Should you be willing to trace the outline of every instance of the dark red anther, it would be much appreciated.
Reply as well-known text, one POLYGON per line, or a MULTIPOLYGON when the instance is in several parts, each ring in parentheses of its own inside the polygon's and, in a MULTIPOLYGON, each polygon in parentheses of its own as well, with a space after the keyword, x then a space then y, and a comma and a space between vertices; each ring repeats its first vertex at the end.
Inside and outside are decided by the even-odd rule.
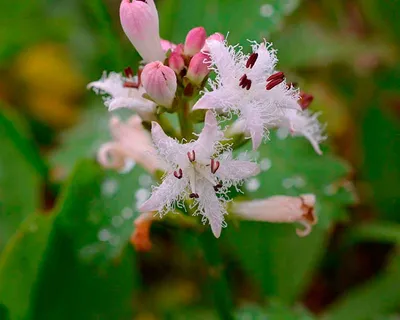
POLYGON ((214 175, 216 173, 220 166, 220 162, 218 161, 213 160, 215 159, 211 159, 211 171, 214 175))
POLYGON ((177 179, 181 179, 183 177, 183 173, 182 169, 179 169, 177 173, 177 171, 174 171, 174 175, 177 179))
POLYGON ((134 76, 133 71, 131 67, 128 67, 124 69, 125 76, 128 78, 132 78, 134 76))
POLYGON ((246 74, 245 74, 240 78, 239 82, 239 86, 243 88, 246 88, 248 91, 251 87, 252 81, 249 79, 248 79, 246 74))
POLYGON ((312 95, 305 93, 301 92, 303 93, 300 93, 300 97, 299 104, 303 110, 307 109, 312 102, 314 98, 312 95))
POLYGON ((252 53, 248 59, 246 63, 246 68, 251 68, 249 69, 253 68, 258 57, 258 53, 252 53))
POLYGON ((134 82, 129 81, 126 81, 123 83, 123 87, 126 88, 137 88, 135 89, 139 88, 139 84, 138 84, 134 82))
POLYGON ((187 155, 190 162, 194 162, 196 158, 195 152, 193 149, 191 152, 187 152, 187 155))
POLYGON ((214 189, 216 192, 224 186, 220 183, 216 185, 215 184, 214 189))
POLYGON ((266 90, 270 90, 284 81, 284 79, 282 78, 278 79, 276 79, 271 81, 267 83, 266 88, 266 90))
POLYGON ((278 79, 282 79, 283 81, 284 77, 285 77, 283 72, 278 72, 274 74, 273 74, 267 78, 267 82, 278 79))
POLYGON ((188 196, 193 199, 194 198, 198 199, 199 197, 200 196, 196 193, 192 193, 188 196))

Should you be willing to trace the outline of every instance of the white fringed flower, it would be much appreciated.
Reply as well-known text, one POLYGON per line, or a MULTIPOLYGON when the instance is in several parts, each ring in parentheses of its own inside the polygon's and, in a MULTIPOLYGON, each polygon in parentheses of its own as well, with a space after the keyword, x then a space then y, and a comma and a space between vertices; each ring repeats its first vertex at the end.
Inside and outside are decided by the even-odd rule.
POLYGON ((129 108, 135 110, 140 115, 143 120, 148 121, 153 120, 156 107, 155 103, 141 96, 146 92, 142 85, 135 87, 135 85, 138 81, 137 77, 133 77, 125 78, 120 74, 112 72, 107 75, 107 73, 103 74, 102 78, 97 81, 88 84, 88 89, 93 89, 98 94, 106 94, 104 102, 109 111, 121 108, 129 108))
POLYGON ((226 198, 218 198, 216 194, 226 194, 229 187, 239 185, 244 179, 259 173, 258 164, 248 161, 233 160, 228 152, 217 157, 223 150, 220 141, 224 137, 219 128, 215 116, 212 112, 208 111, 206 115, 204 128, 196 141, 182 144, 166 135, 160 126, 154 121, 152 125, 152 138, 159 155, 170 167, 160 186, 154 188, 151 196, 140 208, 141 212, 158 211, 161 216, 174 209, 177 204, 188 198, 192 198, 197 206, 196 214, 202 215, 204 224, 208 221, 215 236, 220 237, 221 229, 225 224, 224 217, 227 212, 225 206, 226 198))
POLYGON ((98 161, 104 168, 117 169, 123 172, 128 171, 132 163, 137 163, 144 167, 148 172, 153 173, 157 170, 164 170, 165 165, 157 159, 155 150, 151 142, 150 134, 143 128, 141 119, 138 115, 130 117, 126 123, 122 122, 116 117, 112 117, 110 121, 110 130, 113 137, 113 141, 103 144, 98 151, 98 161))
POLYGON ((244 131, 249 133, 253 144, 253 149, 258 148, 264 137, 268 137, 268 128, 275 124, 287 108, 300 110, 298 103, 299 95, 298 90, 286 85, 283 73, 274 71, 277 61, 275 52, 268 43, 252 44, 252 55, 245 55, 240 46, 228 46, 226 42, 208 40, 207 44, 211 63, 210 69, 216 73, 216 79, 208 81, 211 89, 205 92, 203 96, 196 104, 193 109, 214 109, 223 113, 234 113, 239 115, 239 119, 244 124, 244 131))
POLYGON ((319 113, 312 114, 308 110, 300 111, 295 110, 291 109, 284 110, 284 114, 278 123, 278 126, 287 128, 293 136, 304 136, 310 142, 314 149, 317 154, 322 155, 322 152, 320 148, 319 144, 327 138, 324 134, 324 126, 319 123, 318 119, 319 113))
POLYGON ((297 235, 303 237, 308 235, 312 230, 312 226, 317 223, 317 218, 314 212, 314 208, 316 199, 315 195, 311 194, 306 194, 298 197, 282 196, 274 196, 269 198, 251 201, 237 202, 233 203, 232 208, 232 212, 243 219, 249 220, 270 222, 277 223, 292 223, 296 222, 301 224, 304 226, 304 230, 297 229, 296 231, 297 235))

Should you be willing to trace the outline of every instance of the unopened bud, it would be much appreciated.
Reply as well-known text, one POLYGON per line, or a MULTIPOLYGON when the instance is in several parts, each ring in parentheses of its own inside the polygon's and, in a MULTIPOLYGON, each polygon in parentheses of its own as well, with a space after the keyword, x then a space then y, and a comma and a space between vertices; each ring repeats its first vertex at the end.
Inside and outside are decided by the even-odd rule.
POLYGON ((188 56, 193 56, 200 51, 203 47, 205 43, 206 37, 206 32, 204 28, 202 27, 197 27, 191 30, 190 30, 186 37, 184 48, 184 54, 188 56))
POLYGON ((139 1, 141 0, 122 0, 120 7, 120 19, 122 27, 125 33, 145 62, 149 62, 158 60, 162 60, 165 58, 165 54, 162 49, 159 34, 159 25, 158 14, 153 0, 139 1))
POLYGON ((177 79, 175 73, 172 69, 168 67, 163 65, 163 63, 159 61, 155 61, 148 64, 144 67, 141 77, 142 83, 147 93, 157 104, 166 107, 170 107, 174 99, 177 86, 177 79))
POLYGON ((180 74, 180 72, 184 69, 185 65, 185 63, 183 57, 179 54, 175 52, 173 52, 170 56, 168 62, 170 68, 175 71, 176 74, 180 74))
POLYGON ((200 85, 205 78, 209 73, 210 71, 208 67, 209 65, 209 57, 208 55, 201 52, 195 54, 191 60, 189 65, 187 74, 186 76, 191 82, 192 83, 196 85, 200 85))
POLYGON ((162 49, 165 53, 169 51, 169 50, 173 51, 176 47, 177 46, 173 43, 167 40, 161 39, 161 45, 162 49))
POLYGON ((202 49, 202 51, 209 51, 208 42, 209 41, 215 40, 216 41, 223 42, 225 39, 224 35, 220 33, 215 33, 211 35, 210 35, 206 40, 204 45, 202 49))
POLYGON ((316 200, 315 194, 306 194, 298 197, 282 196, 275 196, 265 199, 249 201, 239 202, 234 203, 231 210, 237 215, 244 219, 248 220, 263 221, 277 223, 289 223, 298 222, 304 226, 304 230, 297 229, 296 232, 298 236, 306 236, 311 232, 312 228, 317 222, 317 218, 314 212, 314 208, 316 200))

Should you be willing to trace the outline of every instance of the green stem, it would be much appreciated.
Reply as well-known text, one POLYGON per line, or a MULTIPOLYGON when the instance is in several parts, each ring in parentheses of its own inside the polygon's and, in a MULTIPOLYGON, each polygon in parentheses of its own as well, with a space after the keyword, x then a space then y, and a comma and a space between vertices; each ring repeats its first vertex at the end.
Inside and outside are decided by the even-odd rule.
POLYGON ((188 141, 194 138, 193 133, 193 125, 191 121, 190 120, 190 106, 187 100, 182 100, 178 113, 181 131, 182 138, 184 138, 188 140, 188 141))
POLYGON ((157 121, 163 129, 166 134, 174 138, 176 138, 180 139, 181 137, 164 114, 161 114, 157 116, 157 121))
POLYGON ((210 285, 207 287, 212 288, 212 292, 216 309, 218 311, 220 319, 225 319, 229 320, 233 319, 232 311, 234 306, 232 299, 231 293, 224 269, 225 269, 218 245, 216 240, 208 230, 199 236, 199 240, 203 248, 204 256, 207 263, 208 264, 209 278, 210 285))

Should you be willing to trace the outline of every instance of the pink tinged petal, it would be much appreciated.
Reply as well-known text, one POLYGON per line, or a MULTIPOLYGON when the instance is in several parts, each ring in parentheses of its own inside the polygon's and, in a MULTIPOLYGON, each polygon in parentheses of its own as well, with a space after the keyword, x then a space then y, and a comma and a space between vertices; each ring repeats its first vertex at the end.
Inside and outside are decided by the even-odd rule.
POLYGON ((123 149, 119 143, 115 142, 109 142, 102 145, 99 150, 97 155, 97 159, 101 166, 105 168, 109 169, 124 170, 126 163, 125 158, 126 160, 126 155, 123 149))
POLYGON ((210 65, 209 60, 210 62, 209 57, 208 55, 201 52, 195 54, 191 60, 188 69, 186 76, 192 83, 199 86, 208 75, 210 71, 209 66, 210 65))
POLYGON ((322 155, 323 154, 318 142, 312 135, 307 133, 308 132, 303 132, 304 137, 308 140, 314 149, 315 151, 318 155, 322 155))
POLYGON ((186 37, 184 47, 184 54, 188 56, 193 56, 201 50, 205 43, 206 37, 206 32, 204 28, 202 27, 196 27, 189 31, 186 37))
POLYGON ((184 176, 182 179, 177 179, 173 174, 169 174, 160 185, 154 188, 150 198, 138 209, 142 212, 155 211, 162 211, 166 207, 171 207, 176 200, 179 200, 180 196, 185 190, 188 184, 188 178, 184 176))
MULTIPOLYGON (((224 203, 219 200, 215 193, 213 186, 207 181, 202 181, 198 184, 199 200, 198 198, 199 208, 199 213, 203 215, 207 219, 213 233, 216 238, 220 238, 222 228, 225 224, 224 215, 227 214, 224 203)), ((205 221, 205 219, 202 220, 205 221)))
POLYGON ((152 135, 152 139, 155 146, 160 154, 167 162, 175 164, 179 164, 178 160, 182 155, 182 148, 180 144, 174 139, 165 134, 165 133, 161 127, 158 123, 153 121, 152 123, 152 127, 151 131, 152 135))
POLYGON ((149 62, 158 60, 162 60, 165 58, 165 54, 162 49, 159 34, 159 27, 158 14, 153 0, 144 1, 132 0, 122 0, 120 7, 120 18, 122 27, 125 33, 145 62, 149 62))
POLYGON ((216 173, 217 177, 222 180, 229 180, 238 181, 257 175, 260 171, 258 164, 250 161, 230 160, 221 160, 220 167, 216 173))
POLYGON ((207 42, 214 40, 216 41, 223 42, 224 42, 225 38, 223 34, 217 32, 209 36, 206 40, 206 42, 202 49, 203 52, 209 52, 209 48, 207 42))
POLYGON ((253 150, 257 150, 260 145, 261 145, 264 135, 264 128, 261 126, 254 127, 256 126, 253 127, 249 129, 252 141, 252 146, 253 150))
POLYGON ((304 230, 296 229, 296 234, 302 237, 307 235, 312 231, 312 226, 316 224, 318 220, 314 210, 316 199, 314 194, 306 194, 299 197, 281 196, 274 196, 266 199, 240 202, 235 202, 232 206, 233 213, 244 219, 248 220, 263 221, 277 223, 291 223, 298 222, 304 226, 304 230))
POLYGON ((173 43, 167 40, 161 39, 161 46, 164 52, 168 52, 169 50, 173 51, 176 47, 176 44, 173 43))
POLYGON ((149 96, 159 105, 167 107, 171 106, 174 99, 177 86, 177 79, 175 73, 172 69, 168 67, 163 65, 163 63, 159 61, 155 61, 146 65, 141 75, 143 86, 149 96))

